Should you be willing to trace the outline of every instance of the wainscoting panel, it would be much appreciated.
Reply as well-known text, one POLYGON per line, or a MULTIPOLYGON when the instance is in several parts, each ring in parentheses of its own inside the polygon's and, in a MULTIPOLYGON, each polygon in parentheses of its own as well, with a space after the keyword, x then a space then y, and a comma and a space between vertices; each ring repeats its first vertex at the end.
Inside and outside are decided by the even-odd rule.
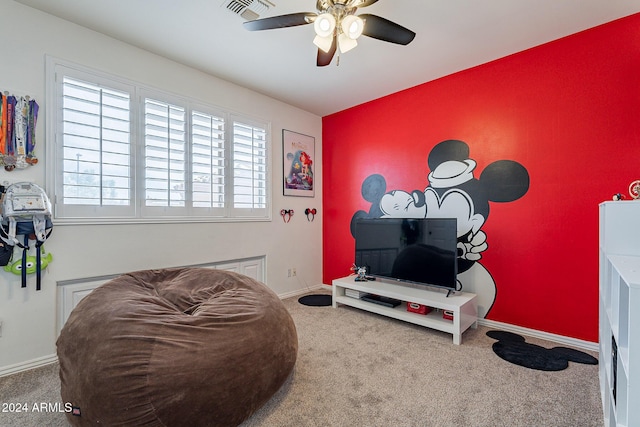
MULTIPOLYGON (((57 331, 58 335, 72 311, 81 300, 95 289, 110 280, 119 276, 120 274, 109 275, 61 281, 57 282, 58 317, 57 326, 57 331)), ((237 272, 248 276, 263 283, 265 278, 265 256, 259 257, 203 264, 184 266, 185 267, 199 267, 219 269, 229 271, 237 272)))

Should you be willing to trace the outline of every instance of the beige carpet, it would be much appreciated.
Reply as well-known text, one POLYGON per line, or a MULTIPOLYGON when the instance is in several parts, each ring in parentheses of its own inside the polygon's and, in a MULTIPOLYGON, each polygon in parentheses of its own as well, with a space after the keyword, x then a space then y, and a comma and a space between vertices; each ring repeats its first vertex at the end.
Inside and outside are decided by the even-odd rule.
MULTIPOLYGON (((586 427, 603 425, 597 365, 584 365, 571 362, 568 369, 557 372, 536 371, 514 365, 500 359, 492 352, 491 345, 496 341, 484 335, 488 329, 483 327, 465 332, 460 346, 453 345, 451 335, 435 331, 342 306, 338 308, 303 306, 293 298, 284 301, 296 324, 299 340, 299 355, 294 372, 277 394, 241 426, 457 426, 577 426, 586 427)), ((0 402, 21 402, 30 405, 40 402, 51 402, 61 407, 56 364, 0 379, 0 402)), ((0 426, 66 426, 65 414, 60 413, 0 413, 0 426)), ((559 345, 527 337, 528 342, 549 348, 559 345)))

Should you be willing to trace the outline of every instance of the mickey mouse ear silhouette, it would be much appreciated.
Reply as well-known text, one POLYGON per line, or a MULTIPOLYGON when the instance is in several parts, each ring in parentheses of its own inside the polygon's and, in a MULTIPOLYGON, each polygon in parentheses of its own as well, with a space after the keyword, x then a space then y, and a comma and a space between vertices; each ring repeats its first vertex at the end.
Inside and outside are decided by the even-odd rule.
POLYGON ((524 337, 510 332, 490 330, 486 335, 497 340, 492 346, 493 351, 504 360, 527 368, 546 371, 557 371, 565 369, 569 366, 569 362, 573 362, 593 365, 598 364, 598 360, 592 356, 586 353, 577 350, 564 347, 554 347, 550 349, 537 345, 526 342, 524 337))

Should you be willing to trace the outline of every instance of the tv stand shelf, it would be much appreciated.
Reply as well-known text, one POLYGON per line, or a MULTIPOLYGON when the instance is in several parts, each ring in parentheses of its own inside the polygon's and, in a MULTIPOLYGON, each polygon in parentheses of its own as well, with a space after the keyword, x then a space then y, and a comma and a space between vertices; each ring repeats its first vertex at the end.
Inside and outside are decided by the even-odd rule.
POLYGON ((475 329, 477 325, 477 296, 471 293, 457 292, 447 297, 447 292, 428 288, 402 285, 379 279, 373 281, 355 282, 356 275, 332 280, 332 306, 337 309, 338 303, 433 329, 453 334, 453 344, 460 345, 462 333, 470 327, 475 329), (393 308, 351 297, 345 294, 345 288, 397 299, 404 302, 398 306, 393 308), (434 309, 445 310, 453 312, 453 320, 443 319, 441 311, 433 310, 425 315, 407 311, 406 302, 411 302, 425 305, 434 309))

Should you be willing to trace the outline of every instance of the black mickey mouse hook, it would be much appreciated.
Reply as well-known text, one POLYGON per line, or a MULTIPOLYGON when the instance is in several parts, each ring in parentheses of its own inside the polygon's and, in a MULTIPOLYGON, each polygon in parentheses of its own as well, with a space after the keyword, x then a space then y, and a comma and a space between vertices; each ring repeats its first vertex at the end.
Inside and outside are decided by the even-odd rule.
POLYGON ((314 208, 307 208, 305 211, 308 221, 313 221, 317 212, 318 211, 314 208))
POLYGON ((292 209, 287 210, 283 209, 280 211, 280 215, 283 217, 283 221, 286 223, 288 223, 293 215, 294 214, 294 210, 292 209))

